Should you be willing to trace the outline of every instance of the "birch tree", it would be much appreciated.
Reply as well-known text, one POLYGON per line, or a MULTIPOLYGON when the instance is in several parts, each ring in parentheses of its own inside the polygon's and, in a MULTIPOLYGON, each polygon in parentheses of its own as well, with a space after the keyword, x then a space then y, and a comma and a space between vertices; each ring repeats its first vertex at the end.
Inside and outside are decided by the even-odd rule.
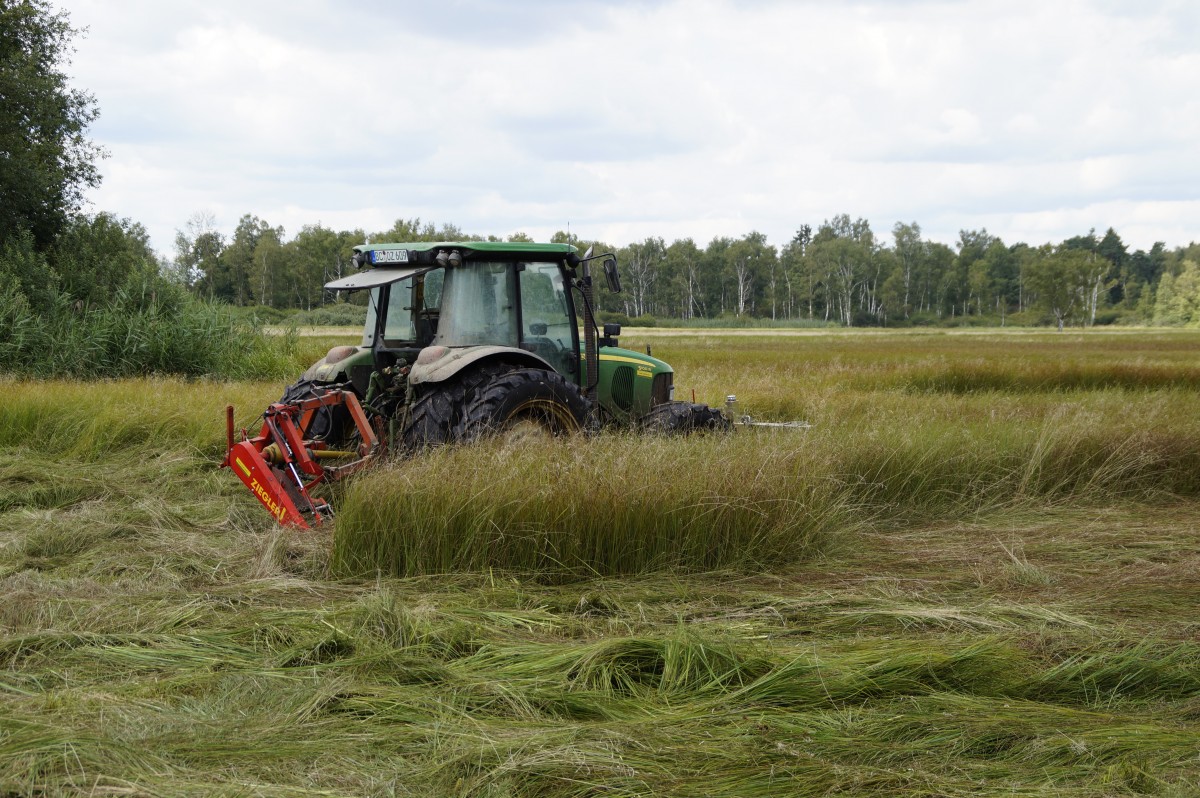
POLYGON ((628 316, 644 316, 648 311, 647 302, 659 276, 665 256, 665 246, 662 238, 649 237, 639 244, 631 244, 624 252, 626 265, 625 272, 628 278, 628 289, 630 305, 628 316))

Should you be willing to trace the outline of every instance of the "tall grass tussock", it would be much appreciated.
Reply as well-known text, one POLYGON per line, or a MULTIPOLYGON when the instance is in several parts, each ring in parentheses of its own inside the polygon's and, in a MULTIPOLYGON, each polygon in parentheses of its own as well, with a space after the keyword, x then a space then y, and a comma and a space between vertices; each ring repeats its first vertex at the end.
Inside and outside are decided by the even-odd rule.
POLYGON ((773 562, 796 561, 820 550, 825 532, 847 519, 824 492, 833 486, 797 482, 746 455, 736 440, 644 440, 627 433, 590 440, 573 439, 511 444, 499 441, 433 452, 411 461, 398 462, 355 481, 339 498, 335 563, 340 573, 370 573, 377 569, 405 575, 497 568, 574 577, 665 569, 710 570, 728 567, 762 568, 773 562))

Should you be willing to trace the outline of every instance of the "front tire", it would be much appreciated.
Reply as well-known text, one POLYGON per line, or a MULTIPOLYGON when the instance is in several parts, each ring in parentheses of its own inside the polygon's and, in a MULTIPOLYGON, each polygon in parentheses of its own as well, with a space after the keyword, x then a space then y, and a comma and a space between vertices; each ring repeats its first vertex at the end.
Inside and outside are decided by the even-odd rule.
POLYGON ((707 405, 684 402, 667 402, 653 407, 640 422, 643 428, 649 431, 665 434, 686 434, 694 432, 724 432, 732 430, 732 423, 722 412, 707 405))

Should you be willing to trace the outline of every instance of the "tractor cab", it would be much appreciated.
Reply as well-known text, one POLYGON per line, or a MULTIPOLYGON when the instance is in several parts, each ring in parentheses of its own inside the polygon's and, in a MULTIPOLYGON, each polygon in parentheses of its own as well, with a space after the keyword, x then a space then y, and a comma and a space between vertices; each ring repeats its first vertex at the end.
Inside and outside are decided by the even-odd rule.
POLYGON ((589 262, 600 260, 610 289, 621 290, 613 255, 580 256, 572 245, 516 242, 421 242, 358 245, 353 259, 359 271, 326 284, 329 290, 368 290, 368 310, 360 347, 338 346, 306 372, 303 379, 321 383, 349 381, 360 396, 368 397, 374 375, 389 376, 402 371, 406 390, 418 395, 432 391, 435 385, 471 384, 472 374, 530 368, 557 375, 588 401, 595 402, 606 419, 631 420, 672 399, 672 370, 668 364, 644 354, 617 347, 620 325, 605 324, 602 337, 596 323, 589 262))
POLYGON ((578 328, 562 262, 527 260, 489 260, 446 270, 439 298, 436 330, 430 345, 441 347, 499 346, 531 353, 559 373, 575 375, 579 372, 578 328))
POLYGON ((413 365, 422 351, 433 346, 435 352, 483 346, 511 350, 509 358, 575 377, 580 372, 578 323, 571 288, 574 262, 579 260, 572 246, 472 242, 459 244, 400 244, 360 245, 353 260, 364 270, 326 284, 332 290, 369 290, 367 317, 356 360, 379 369, 404 361, 413 365))

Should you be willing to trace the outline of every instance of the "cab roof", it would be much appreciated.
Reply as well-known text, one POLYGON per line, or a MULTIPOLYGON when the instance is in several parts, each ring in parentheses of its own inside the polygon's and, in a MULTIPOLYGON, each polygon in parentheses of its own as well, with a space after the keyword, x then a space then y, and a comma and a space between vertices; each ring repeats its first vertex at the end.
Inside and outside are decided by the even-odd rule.
POLYGON ((361 244, 354 247, 355 251, 363 253, 381 250, 404 250, 414 253, 435 252, 442 249, 478 252, 483 253, 503 253, 507 254, 524 253, 543 255, 557 255, 564 256, 578 251, 573 245, 558 243, 504 242, 479 241, 467 241, 463 242, 406 242, 361 244))
POLYGON ((483 260, 513 261, 526 259, 537 261, 565 261, 572 266, 578 262, 577 250, 573 245, 557 243, 501 242, 468 241, 464 242, 407 242, 362 244, 354 247, 356 253, 353 259, 360 271, 327 283, 325 287, 332 290, 349 290, 374 287, 420 275, 437 267, 456 263, 454 259, 447 260, 453 252, 464 262, 483 260))

